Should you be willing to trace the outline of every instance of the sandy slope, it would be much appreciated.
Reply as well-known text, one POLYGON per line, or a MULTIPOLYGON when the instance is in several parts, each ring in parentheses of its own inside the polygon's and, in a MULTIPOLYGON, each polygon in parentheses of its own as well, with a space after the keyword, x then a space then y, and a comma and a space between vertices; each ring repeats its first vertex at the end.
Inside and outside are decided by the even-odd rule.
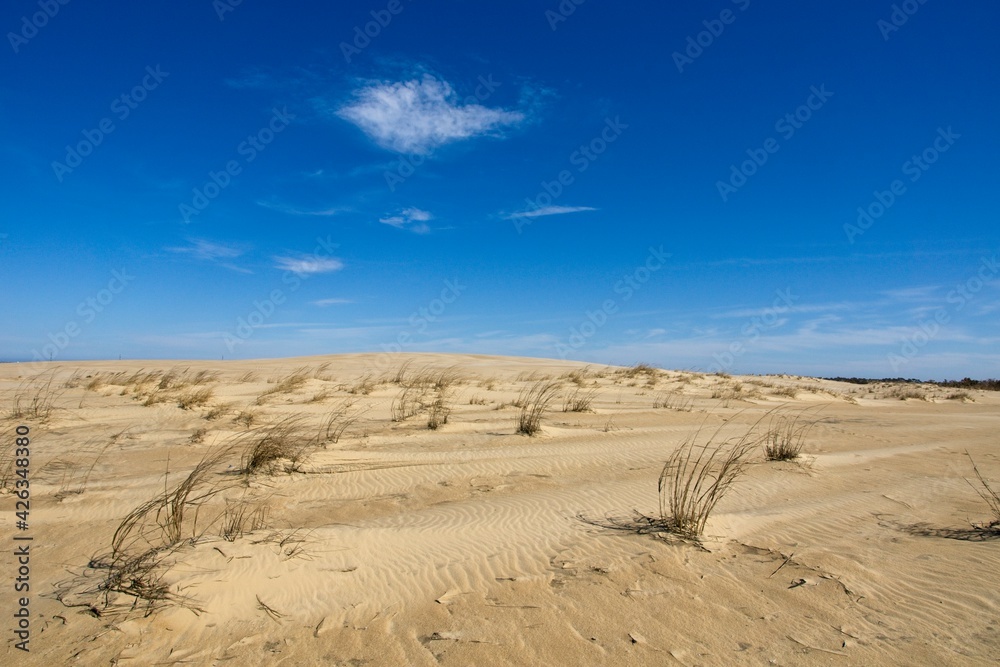
MULTIPOLYGON (((396 358, 350 356, 226 363, 113 362, 35 367, 0 366, 3 413, 50 394, 54 410, 0 422, 6 448, 18 422, 32 426, 32 652, 18 651, 8 630, 3 664, 479 665, 990 664, 1000 658, 1000 540, 980 540, 968 523, 989 518, 985 505, 964 480, 973 475, 965 450, 1000 488, 1000 395, 975 391, 961 401, 948 390, 923 387, 924 398, 899 399, 899 386, 863 387, 794 377, 732 378, 675 372, 635 373, 592 365, 572 379, 583 364, 483 356, 408 355, 396 358), (116 528, 129 511, 157 495, 179 483, 204 455, 292 415, 301 415, 300 437, 316 435, 324 418, 347 398, 358 418, 338 441, 310 451, 292 473, 257 474, 244 484, 237 449, 211 470, 207 483, 227 486, 204 507, 195 527, 186 517, 183 542, 167 552, 157 573, 183 603, 164 605, 152 613, 128 596, 95 592, 104 571, 86 567, 91 558, 108 552, 116 528), (821 421, 808 433, 805 456, 796 463, 767 463, 759 455, 710 520, 702 548, 610 526, 657 512, 657 478, 667 454, 695 432, 741 435, 765 412, 783 403, 786 411, 813 406, 821 421), (458 379, 446 390, 449 423, 430 431, 426 411, 402 422, 391 422, 396 369, 408 359, 410 381, 423 370, 452 368, 458 379), (563 388, 535 438, 514 433, 515 401, 521 390, 544 376, 563 377, 563 388), (219 537, 218 513, 241 497, 268 507, 267 526, 231 541, 219 537), (562 412, 562 397, 579 388, 596 391, 591 412, 562 412), (178 403, 209 387, 206 403, 182 409, 178 403), (175 372, 143 384, 139 372, 175 372), (298 369, 304 377, 275 392, 298 369), (653 407, 666 399, 687 410, 653 407)), ((4 493, 1 520, 4 538, 3 580, 13 581, 14 496, 4 493)), ((11 583, 3 583, 2 612, 9 620, 15 609, 11 583)))

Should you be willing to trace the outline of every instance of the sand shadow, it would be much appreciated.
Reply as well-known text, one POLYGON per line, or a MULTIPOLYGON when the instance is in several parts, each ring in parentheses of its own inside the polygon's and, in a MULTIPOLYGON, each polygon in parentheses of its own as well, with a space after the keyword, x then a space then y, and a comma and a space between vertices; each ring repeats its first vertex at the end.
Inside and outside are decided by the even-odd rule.
POLYGON ((924 537, 932 537, 971 542, 983 542, 1000 540, 1000 523, 995 522, 991 524, 974 524, 966 528, 958 528, 934 526, 925 522, 910 524, 904 524, 897 522, 890 522, 894 527, 910 535, 924 537))
POLYGON ((592 526, 607 530, 642 535, 650 535, 670 544, 681 545, 690 545, 708 551, 697 539, 681 535, 673 531, 668 523, 661 518, 646 515, 634 510, 629 516, 606 515, 601 518, 588 517, 582 513, 576 515, 577 520, 592 526))

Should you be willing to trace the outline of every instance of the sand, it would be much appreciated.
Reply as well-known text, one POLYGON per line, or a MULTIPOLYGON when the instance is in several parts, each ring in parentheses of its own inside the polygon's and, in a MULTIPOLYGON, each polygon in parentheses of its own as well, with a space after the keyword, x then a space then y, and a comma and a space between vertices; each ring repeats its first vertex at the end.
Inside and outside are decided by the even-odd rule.
MULTIPOLYGON (((923 386, 855 385, 790 376, 734 377, 670 371, 652 372, 529 358, 420 354, 395 356, 353 355, 247 362, 99 362, 0 366, 3 446, 9 452, 17 424, 31 427, 30 530, 18 532, 11 491, 0 494, 4 546, 2 611, 11 629, 16 610, 14 535, 30 535, 30 654, 17 649, 13 630, 7 629, 3 664, 48 665, 900 665, 982 665, 1000 660, 1000 543, 970 526, 990 519, 989 509, 966 480, 975 480, 967 450, 986 479, 1000 489, 1000 394, 923 386), (767 462, 759 451, 710 517, 700 545, 639 528, 658 512, 657 480, 667 456, 694 434, 736 437, 777 407, 816 422, 803 438, 803 454, 794 462, 767 462), (156 552, 159 564, 146 573, 169 598, 156 603, 101 589, 109 570, 95 567, 110 552, 115 531, 130 511, 176 487, 207 454, 223 452, 198 489, 217 489, 194 517, 189 507, 178 543, 156 552), (239 473, 245 444, 285 418, 305 451, 248 477, 239 473), (519 392, 548 377, 562 384, 534 437, 515 432, 519 392), (404 385, 445 373, 446 388, 413 389, 427 408, 402 421, 391 421, 404 385), (346 406, 352 421, 336 441, 313 441, 328 415, 346 406), (591 394, 590 412, 563 412, 564 398, 591 394), (243 530, 221 535, 242 500, 246 508, 243 530), (435 401, 448 422, 428 429, 429 410, 435 401)), ((169 543, 150 514, 146 541, 129 548, 169 543)))

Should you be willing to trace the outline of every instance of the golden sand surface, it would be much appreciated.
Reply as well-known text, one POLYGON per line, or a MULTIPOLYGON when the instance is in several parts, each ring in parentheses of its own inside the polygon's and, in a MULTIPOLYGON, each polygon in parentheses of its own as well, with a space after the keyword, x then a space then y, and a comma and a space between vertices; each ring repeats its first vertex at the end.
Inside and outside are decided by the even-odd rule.
POLYGON ((856 385, 792 376, 743 377, 493 356, 410 354, 397 356, 355 355, 233 362, 118 361, 0 366, 5 489, 0 496, 5 665, 735 665, 985 665, 1000 660, 1000 539, 971 525, 991 520, 989 507, 976 492, 972 461, 994 489, 1000 489, 1000 394, 923 385, 856 385), (756 447, 741 476, 712 512, 699 543, 658 531, 658 478, 669 455, 685 442, 720 442, 764 431, 782 413, 803 419, 802 452, 796 461, 768 461, 756 447), (17 565, 13 537, 30 535, 30 654, 15 648, 17 565), (16 465, 7 465, 19 425, 30 428, 30 518, 27 532, 16 528, 16 465), (525 392, 543 382, 556 382, 538 433, 528 437, 515 429, 525 392), (288 454, 244 472, 269 444, 288 454))

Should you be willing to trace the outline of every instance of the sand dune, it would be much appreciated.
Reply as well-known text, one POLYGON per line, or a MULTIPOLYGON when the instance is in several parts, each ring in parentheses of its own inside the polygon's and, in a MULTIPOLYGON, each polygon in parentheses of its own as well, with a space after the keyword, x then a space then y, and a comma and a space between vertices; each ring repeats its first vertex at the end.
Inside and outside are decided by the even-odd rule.
MULTIPOLYGON (((855 385, 797 377, 733 377, 505 357, 418 355, 354 355, 252 362, 111 362, 0 367, 3 446, 10 448, 18 423, 31 427, 31 652, 21 652, 8 632, 4 664, 383 665, 731 665, 980 665, 1000 660, 1000 543, 969 524, 990 520, 989 509, 965 480, 974 478, 967 450, 996 489, 1000 487, 1000 395, 920 386, 917 397, 901 399, 898 385, 855 385), (744 475, 712 513, 700 546, 638 529, 637 516, 654 516, 658 510, 657 480, 667 456, 695 433, 741 437, 762 415, 778 407, 786 413, 804 410, 814 421, 798 461, 768 463, 757 450, 744 475), (109 570, 92 567, 111 551, 114 533, 129 512, 179 484, 206 454, 226 450, 197 488, 219 490, 181 521, 181 540, 168 544, 150 514, 146 544, 159 545, 156 566, 144 573, 171 599, 155 602, 103 589, 109 570), (291 416, 293 442, 305 448, 296 461, 280 460, 250 476, 239 474, 247 444, 291 416), (536 436, 515 433, 516 401, 523 390, 546 378, 562 382, 536 436), (352 420, 337 441, 314 440, 329 414, 338 411, 352 420), (411 418, 392 422, 407 384, 422 405, 411 418), (227 539, 220 533, 243 501, 247 509, 244 530, 227 539), (589 412, 562 411, 563 403, 575 390, 592 399, 589 412), (436 430, 427 427, 433 408, 448 416, 436 430)), ((14 496, 6 489, 0 522, 6 536, 15 535, 14 496)), ((17 567, 7 548, 3 571, 10 581, 17 567)), ((14 593, 6 586, 5 613, 15 613, 14 593)))

